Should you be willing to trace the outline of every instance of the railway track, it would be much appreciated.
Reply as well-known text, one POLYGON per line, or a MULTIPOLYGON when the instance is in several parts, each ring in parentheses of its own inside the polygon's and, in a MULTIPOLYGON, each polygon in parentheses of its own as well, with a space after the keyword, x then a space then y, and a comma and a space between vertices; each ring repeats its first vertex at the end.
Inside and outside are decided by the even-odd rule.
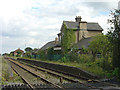
MULTIPOLYGON (((33 75, 38 77, 46 83, 53 86, 55 88, 63 89, 67 88, 69 88, 64 85, 66 83, 63 83, 63 85, 61 83, 64 81, 62 80, 66 80, 69 84, 70 83, 74 84, 72 83, 78 83, 80 87, 77 88, 83 88, 84 86, 84 89, 96 88, 89 85, 87 85, 78 81, 74 80, 64 76, 54 73, 53 73, 49 71, 44 70, 44 72, 46 72, 53 75, 57 77, 59 77, 59 81, 62 82, 60 83, 58 84, 54 84, 56 83, 52 82, 45 78, 39 73, 38 72, 38 70, 40 70, 41 69, 36 70, 36 68, 29 68, 31 67, 29 65, 29 67, 25 65, 24 66, 22 62, 22 64, 11 59, 9 59, 9 61, 11 64, 11 66, 15 72, 17 72, 29 87, 34 90, 36 87, 30 83, 30 82, 25 79, 23 75, 20 74, 22 73, 19 73, 20 68, 24 69, 25 70, 30 73, 33 74, 33 75), (19 68, 18 71, 16 68, 19 68)), ((43 69, 42 70, 43 72, 43 69)))
MULTIPOLYGON (((79 90, 80 88, 84 89, 82 88, 89 90, 87 89, 97 90, 95 89, 99 90, 103 90, 104 85, 105 86, 109 86, 107 87, 112 86, 116 87, 115 86, 115 85, 108 83, 102 82, 98 80, 91 79, 83 77, 71 75, 66 73, 60 72, 62 73, 58 72, 54 71, 56 70, 47 69, 33 65, 32 65, 28 63, 26 63, 22 61, 19 62, 21 63, 17 62, 16 63, 16 59, 14 62, 14 59, 9 58, 9 60, 10 62, 15 64, 16 65, 17 65, 22 68, 26 70, 30 73, 31 73, 36 76, 41 78, 41 79, 46 81, 43 81, 48 83, 46 84, 49 84, 56 88, 62 89, 66 89, 67 83, 62 83, 63 80, 67 80, 65 81, 69 82, 69 85, 76 84, 77 84, 78 87, 80 84, 79 90), (41 77, 42 75, 39 76, 38 71, 41 71, 48 74, 52 75, 56 77, 59 77, 59 81, 62 82, 58 84, 52 83, 48 79, 41 77)), ((28 83, 28 86, 33 89, 35 88, 35 85, 33 85, 28 82, 25 83, 28 83)))
MULTIPOLYGON (((97 76, 92 76, 93 78, 90 78, 86 76, 86 77, 81 75, 80 73, 78 75, 74 74, 73 73, 71 74, 71 73, 68 73, 64 71, 61 71, 59 69, 58 70, 57 69, 54 69, 49 67, 43 67, 43 66, 39 65, 41 63, 41 61, 37 61, 37 62, 35 60, 29 60, 26 62, 26 59, 25 60, 24 59, 22 61, 19 59, 17 61, 19 61, 21 63, 28 65, 37 69, 41 69, 42 70, 43 69, 43 70, 48 70, 59 73, 59 74, 62 73, 63 75, 67 75, 68 76, 74 77, 78 79, 87 80, 87 81, 93 81, 93 82, 102 82, 102 83, 108 84, 108 85, 115 86, 117 85, 111 84, 111 83, 106 83, 106 82, 103 82, 98 79, 97 76), (95 79, 94 79, 95 78, 95 79)), ((72 71, 70 66, 70 69, 68 69, 72 71)), ((46 63, 44 64, 45 65, 45 64, 49 64, 49 63, 46 63)), ((64 67, 64 65, 60 65, 64 67)), ((51 65, 52 66, 52 64, 51 65)), ((16 60, 16 59, 15 59, 16 60)), ((43 63, 43 62, 42 62, 43 63)), ((68 67, 69 67, 69 66, 68 67)))
MULTIPOLYGON (((70 82, 78 83, 91 88, 96 88, 96 87, 89 85, 88 85, 82 82, 85 82, 83 80, 79 80, 74 77, 70 76, 71 75, 67 76, 69 75, 64 75, 64 74, 52 71, 48 69, 43 68, 32 65, 22 62, 19 63, 21 63, 31 67, 35 69, 36 70, 38 70, 49 73, 49 74, 59 77, 61 82, 62 82, 62 79, 68 80, 70 82)), ((85 78, 85 80, 86 80, 86 79, 85 78)))
POLYGON ((52 86, 54 87, 52 88, 58 88, 62 89, 64 88, 60 86, 54 83, 53 83, 46 79, 39 73, 30 68, 15 61, 9 59, 12 69, 21 77, 30 88, 30 89, 34 90, 36 87, 25 78, 25 76, 20 73, 21 68, 22 69, 28 72, 29 73, 30 73, 35 76, 40 78, 41 80, 47 84, 51 85, 52 86), (16 68, 17 68, 17 69, 16 70, 16 68))
POLYGON ((83 83, 85 81, 89 83, 89 82, 93 82, 96 83, 94 82, 98 83, 102 83, 106 85, 117 87, 117 85, 105 82, 99 81, 101 80, 90 79, 85 77, 79 76, 68 74, 64 72, 59 72, 61 71, 57 72, 54 70, 53 70, 49 69, 51 70, 39 67, 26 63, 20 61, 20 63, 22 63, 31 67, 32 67, 37 70, 41 70, 45 72, 47 72, 53 75, 56 75, 65 79, 73 82, 82 84, 92 88, 98 88, 95 86, 93 86, 83 83), (62 73, 64 74, 61 74, 62 73), (73 79, 73 77, 74 77, 74 78, 73 79), (75 81, 75 79, 76 79, 76 80, 75 81), (82 79, 82 80, 81 81, 81 79, 82 79))

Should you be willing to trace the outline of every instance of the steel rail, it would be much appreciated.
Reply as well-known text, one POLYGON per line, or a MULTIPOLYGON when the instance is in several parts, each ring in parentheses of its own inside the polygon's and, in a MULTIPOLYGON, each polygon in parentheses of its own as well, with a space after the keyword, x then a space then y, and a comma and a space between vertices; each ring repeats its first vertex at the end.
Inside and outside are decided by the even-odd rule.
POLYGON ((64 88, 54 83, 53 83, 41 76, 41 74, 40 74, 37 72, 36 72, 33 70, 32 69, 30 70, 22 65, 18 64, 17 62, 12 60, 13 59, 9 59, 9 61, 13 63, 27 71, 32 74, 40 78, 45 82, 48 83, 53 86, 61 89, 65 89, 64 88))
POLYGON ((34 86, 29 83, 24 77, 24 76, 21 75, 17 69, 16 70, 14 66, 11 66, 12 69, 18 74, 29 87, 30 89, 34 90, 34 86))
POLYGON ((24 62, 19 62, 25 64, 26 65, 36 69, 36 70, 40 70, 44 72, 46 72, 55 76, 57 76, 64 79, 69 81, 72 82, 81 84, 87 86, 91 88, 96 88, 96 87, 89 85, 88 85, 77 80, 74 80, 62 75, 61 75, 58 73, 48 70, 47 69, 35 66, 24 62))

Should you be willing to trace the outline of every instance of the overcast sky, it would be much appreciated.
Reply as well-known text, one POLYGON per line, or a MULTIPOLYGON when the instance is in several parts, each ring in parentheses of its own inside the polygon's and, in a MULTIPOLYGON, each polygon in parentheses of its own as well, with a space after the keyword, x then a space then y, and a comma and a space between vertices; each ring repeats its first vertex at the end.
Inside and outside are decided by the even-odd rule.
POLYGON ((103 32, 104 34, 107 32, 107 28, 110 26, 107 23, 107 19, 109 18, 110 10, 116 9, 118 6, 118 1, 120 0, 0 0, 0 40, 1 38, 0 43, 1 47, 0 50, 3 53, 7 52, 8 53, 17 49, 17 48, 21 48, 23 50, 26 48, 24 47, 40 48, 45 44, 50 41, 53 41, 57 35, 60 31, 60 30, 63 20, 72 21, 74 21, 76 16, 81 16, 83 21, 92 22, 98 22, 104 30, 103 32))

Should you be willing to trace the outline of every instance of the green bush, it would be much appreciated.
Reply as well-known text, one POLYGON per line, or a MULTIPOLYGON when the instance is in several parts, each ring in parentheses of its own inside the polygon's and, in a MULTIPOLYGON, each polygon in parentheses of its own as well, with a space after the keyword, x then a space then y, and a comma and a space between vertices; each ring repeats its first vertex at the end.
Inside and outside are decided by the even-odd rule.
POLYGON ((103 70, 110 71, 112 70, 112 65, 110 60, 108 58, 107 60, 104 58, 101 58, 97 59, 94 63, 103 69, 103 70))
POLYGON ((120 69, 119 68, 115 68, 112 73, 113 77, 120 78, 120 69))
POLYGON ((80 57, 79 62, 86 63, 93 61, 92 60, 92 56, 87 54, 82 54, 78 56, 80 57))
POLYGON ((64 63, 69 61, 69 59, 65 56, 63 57, 58 61, 63 62, 64 62, 64 63))
POLYGON ((78 62, 79 60, 80 59, 78 54, 74 53, 69 53, 67 56, 69 60, 69 61, 74 62, 74 61, 78 62))

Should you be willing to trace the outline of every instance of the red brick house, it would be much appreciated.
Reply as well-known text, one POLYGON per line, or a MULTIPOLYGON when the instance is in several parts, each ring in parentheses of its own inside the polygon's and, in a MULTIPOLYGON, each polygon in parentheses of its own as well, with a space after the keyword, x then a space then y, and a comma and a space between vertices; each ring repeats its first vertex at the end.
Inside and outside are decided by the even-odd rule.
POLYGON ((24 51, 19 48, 17 50, 13 51, 14 56, 20 55, 21 57, 24 53, 24 51))

